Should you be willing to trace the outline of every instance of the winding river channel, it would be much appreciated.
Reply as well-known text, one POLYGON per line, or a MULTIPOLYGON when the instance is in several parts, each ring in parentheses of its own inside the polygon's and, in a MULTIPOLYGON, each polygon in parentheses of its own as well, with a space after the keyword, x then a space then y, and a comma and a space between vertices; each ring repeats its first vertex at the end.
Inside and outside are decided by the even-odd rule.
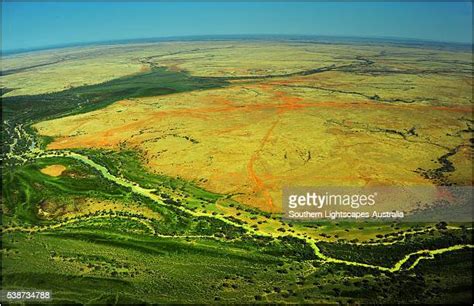
MULTIPOLYGON (((332 263, 363 267, 391 273, 397 272, 403 270, 410 270, 414 268, 423 260, 430 259, 434 259, 436 255, 468 248, 470 249, 474 248, 473 244, 461 244, 443 248, 435 249, 424 249, 410 253, 390 267, 369 264, 360 262, 338 259, 325 255, 318 246, 314 238, 302 236, 298 236, 291 232, 283 234, 272 234, 255 229, 245 223, 241 224, 230 220, 221 215, 214 215, 211 213, 200 212, 191 210, 183 206, 166 204, 159 195, 155 194, 155 190, 141 187, 138 183, 114 175, 105 167, 97 163, 87 156, 79 153, 66 150, 49 150, 45 151, 36 147, 23 154, 26 158, 31 159, 58 157, 72 158, 83 163, 96 170, 105 178, 121 186, 128 188, 134 193, 148 198, 160 205, 172 207, 180 210, 192 216, 213 218, 233 226, 244 229, 246 233, 250 235, 261 236, 276 238, 289 235, 307 243, 314 251, 315 256, 320 260, 327 263, 332 263), (413 256, 418 256, 414 262, 406 269, 403 268, 404 264, 408 262, 413 256)), ((4 230, 4 232, 13 232, 17 231, 28 232, 32 232, 57 228, 75 222, 82 221, 78 219, 73 219, 52 225, 48 225, 43 227, 14 227, 4 230)), ((106 217, 128 218, 144 224, 154 236, 174 238, 174 237, 157 234, 152 226, 141 219, 133 217, 116 215, 106 215, 106 217)), ((104 217, 105 216, 91 216, 91 218, 104 217)), ((397 242, 388 242, 387 245, 392 244, 397 242)), ((25 160, 22 156, 19 160, 25 160)))

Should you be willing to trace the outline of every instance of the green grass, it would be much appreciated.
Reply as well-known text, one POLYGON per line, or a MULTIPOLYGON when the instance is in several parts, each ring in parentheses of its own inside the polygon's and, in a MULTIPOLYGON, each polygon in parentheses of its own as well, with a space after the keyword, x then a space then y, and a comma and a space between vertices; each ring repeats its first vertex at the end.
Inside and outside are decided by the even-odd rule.
POLYGON ((116 101, 129 98, 155 96, 188 91, 222 87, 226 85, 225 81, 213 78, 194 77, 182 72, 172 72, 162 68, 153 68, 151 71, 121 78, 98 84, 78 87, 55 93, 26 96, 19 96, 2 98, 2 108, 4 119, 19 122, 33 122, 78 113, 88 112, 105 106, 116 101))
POLYGON ((3 267, 4 289, 31 288, 52 290, 55 303, 105 303, 117 299, 121 301, 153 303, 208 303, 215 300, 223 303, 286 302, 348 302, 357 300, 372 303, 386 303, 419 301, 430 301, 436 303, 453 301, 466 302, 472 297, 466 285, 470 280, 470 270, 466 269, 470 263, 471 251, 461 251, 442 255, 433 260, 425 260, 416 269, 417 275, 410 272, 386 274, 363 268, 321 263, 316 260, 306 261, 300 257, 289 257, 284 243, 276 242, 266 244, 262 249, 262 242, 252 241, 232 243, 209 239, 161 238, 124 233, 117 234, 105 229, 94 230, 88 229, 66 228, 60 231, 40 233, 31 235, 17 233, 4 235, 3 267))
MULTIPOLYGON (((435 230, 432 234, 424 234, 418 235, 414 238, 406 239, 405 241, 389 245, 356 245, 344 243, 337 243, 319 242, 318 245, 323 253, 332 257, 351 261, 355 261, 370 264, 390 267, 410 253, 425 249, 433 249, 444 248, 455 245, 462 244, 472 244, 472 230, 465 232, 460 230, 451 232, 435 230)), ((403 266, 409 266, 409 263, 403 266)))
POLYGON ((187 241, 183 239, 139 238, 122 234, 115 236, 99 231, 80 233, 76 229, 52 234, 44 233, 32 236, 21 234, 8 234, 4 240, 4 246, 8 251, 4 258, 4 282, 6 288, 32 288, 53 290, 56 302, 66 300, 83 303, 97 298, 102 302, 115 295, 138 302, 205 302, 217 296, 225 300, 233 300, 236 292, 246 292, 238 299, 243 302, 252 302, 256 294, 272 284, 282 286, 296 276, 297 271, 292 271, 275 279, 274 274, 282 260, 279 256, 266 255, 258 250, 256 246, 248 242, 245 248, 213 240, 187 241), (89 265, 93 267, 91 272, 83 273, 89 265), (35 253, 35 258, 31 257, 31 252, 35 253))
POLYGON ((61 201, 67 203, 71 197, 125 198, 129 193, 109 181, 104 179, 97 173, 92 172, 81 163, 67 158, 48 158, 46 159, 38 159, 31 163, 16 167, 11 167, 3 169, 2 178, 2 190, 5 208, 5 214, 8 216, 14 216, 18 221, 35 224, 40 221, 36 216, 38 205, 47 200, 61 201), (60 164, 67 167, 66 173, 58 177, 54 177, 41 173, 40 170, 45 167, 54 164, 60 164))

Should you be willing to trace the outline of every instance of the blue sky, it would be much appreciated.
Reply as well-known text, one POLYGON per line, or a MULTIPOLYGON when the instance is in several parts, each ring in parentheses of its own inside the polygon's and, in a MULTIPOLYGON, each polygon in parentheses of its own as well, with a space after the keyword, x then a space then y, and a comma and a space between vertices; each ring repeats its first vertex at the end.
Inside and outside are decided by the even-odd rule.
POLYGON ((43 3, 35 2, 2 2, 2 50, 43 47, 52 45, 122 39, 196 35, 240 34, 290 34, 410 38, 441 41, 472 43, 472 2, 421 2, 417 3, 376 1, 372 2, 286 2, 207 2, 196 1, 191 3, 181 2, 108 2, 96 3, 90 2, 78 3, 56 2, 43 3))

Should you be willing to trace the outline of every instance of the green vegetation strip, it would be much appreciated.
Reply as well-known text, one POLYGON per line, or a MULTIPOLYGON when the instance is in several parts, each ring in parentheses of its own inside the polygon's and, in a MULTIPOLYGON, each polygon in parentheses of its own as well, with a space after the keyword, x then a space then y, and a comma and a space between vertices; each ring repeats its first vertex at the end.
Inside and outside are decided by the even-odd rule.
MULTIPOLYGON (((314 250, 314 254, 320 259, 328 263, 332 263, 369 268, 391 273, 400 271, 405 263, 410 260, 412 256, 421 255, 408 269, 412 269, 423 259, 431 259, 435 256, 447 252, 459 250, 466 248, 474 248, 474 245, 470 244, 455 245, 434 250, 420 250, 407 255, 390 268, 382 266, 334 258, 324 255, 313 239, 306 237, 294 237, 303 240, 314 250)), ((65 150, 57 151, 49 151, 47 152, 39 150, 41 152, 36 155, 37 158, 66 157, 75 159, 95 169, 105 178, 113 182, 130 190, 134 193, 148 198, 159 205, 170 206, 171 205, 164 202, 161 196, 154 194, 155 190, 143 188, 137 183, 114 175, 105 167, 92 160, 87 156, 74 152, 65 150)), ((183 206, 173 206, 181 211, 196 217, 205 217, 217 219, 227 224, 244 229, 248 234, 276 238, 283 237, 280 235, 271 235, 260 231, 247 225, 234 222, 220 215, 214 215, 210 213, 198 212, 190 210, 183 206)), ((291 232, 289 236, 293 236, 291 232)))

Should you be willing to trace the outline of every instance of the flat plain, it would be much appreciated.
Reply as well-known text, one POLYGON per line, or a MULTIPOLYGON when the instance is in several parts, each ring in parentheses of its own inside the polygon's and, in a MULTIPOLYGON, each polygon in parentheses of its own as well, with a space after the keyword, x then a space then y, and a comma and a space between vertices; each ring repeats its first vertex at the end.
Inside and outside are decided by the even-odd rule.
POLYGON ((288 222, 281 219, 283 186, 473 186, 472 53, 463 46, 368 42, 343 42, 244 40, 215 40, 132 44, 70 48, 20 54, 2 58, 3 164, 3 244, 2 255, 4 287, 16 289, 26 287, 53 290, 56 302, 106 303, 207 303, 304 302, 309 303, 358 302, 381 303, 406 302, 472 302, 472 224, 380 222, 288 222))

